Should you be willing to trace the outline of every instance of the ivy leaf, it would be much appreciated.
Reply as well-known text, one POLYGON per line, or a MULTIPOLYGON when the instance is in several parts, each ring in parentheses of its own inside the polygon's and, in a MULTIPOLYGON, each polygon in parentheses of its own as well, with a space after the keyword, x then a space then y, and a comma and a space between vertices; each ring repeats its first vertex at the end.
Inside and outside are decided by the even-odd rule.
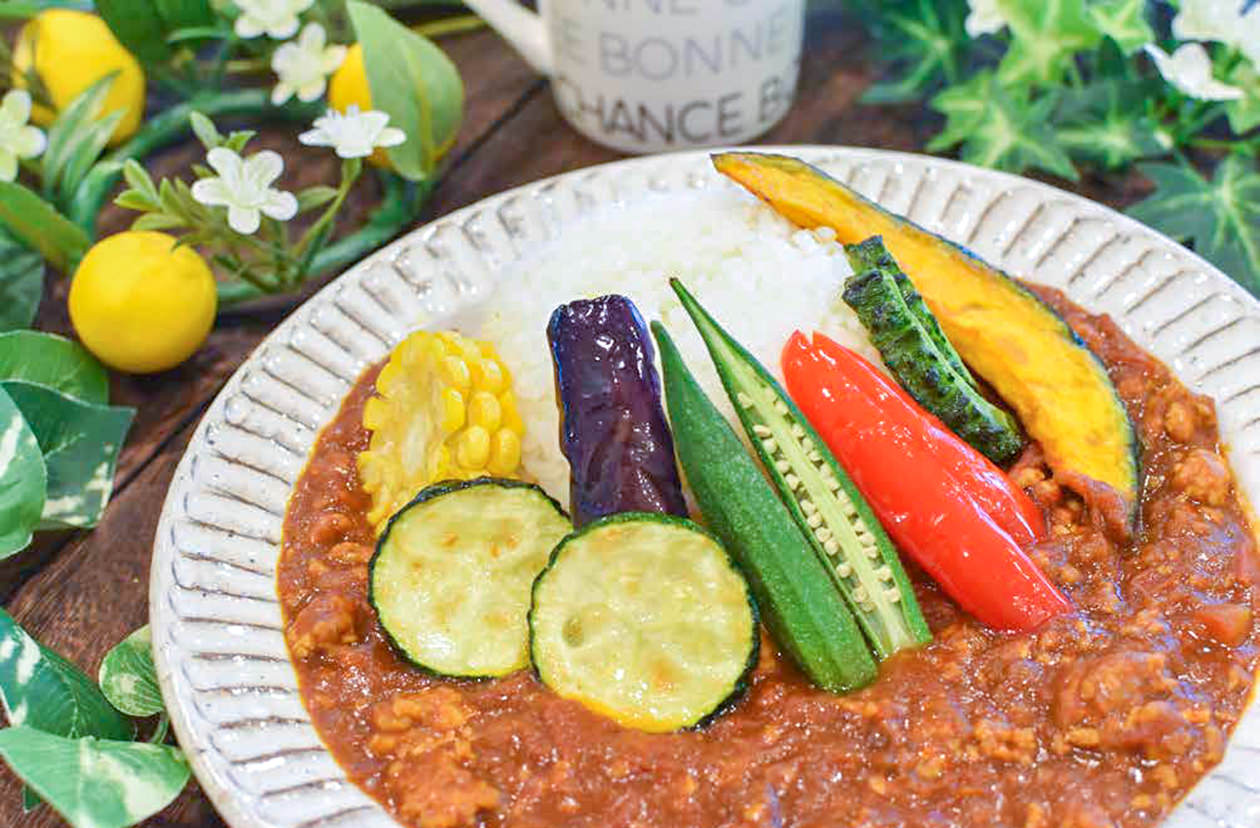
POLYGON ((868 103, 892 103, 918 99, 926 91, 943 82, 953 82, 960 73, 970 42, 964 27, 968 6, 959 0, 936 2, 932 0, 914 0, 891 10, 882 8, 878 16, 882 23, 880 34, 885 58, 893 64, 900 76, 897 80, 876 83, 863 94, 862 101, 868 103))
POLYGON ((11 725, 28 727, 67 738, 94 736, 107 739, 130 740, 133 736, 132 724, 111 706, 96 684, 73 664, 35 640, 7 612, 0 608, 0 702, 11 725))
POLYGON ((1100 43, 1101 35, 1086 7, 1086 0, 997 0, 998 6, 1008 21, 1013 37, 1011 48, 999 66, 999 76, 1004 85, 1033 84, 1053 85, 1059 82, 1076 53, 1092 49, 1100 43))
POLYGON ((456 137, 463 114, 464 89, 458 70, 444 52, 430 41, 396 21, 383 10, 361 0, 350 0, 347 5, 358 40, 363 48, 366 72, 374 107, 388 114, 392 125, 406 133, 407 141, 386 151, 397 173, 408 180, 419 181, 431 176, 440 156, 456 137))
POLYGON ((109 651, 100 665, 98 679, 102 692, 115 708, 129 716, 146 717, 162 712, 164 707, 152 654, 150 629, 147 625, 135 631, 109 651))
POLYGON ((29 326, 36 315, 43 291, 44 278, 44 262, 39 254, 16 241, 0 226, 0 331, 20 329, 29 326))
POLYGON ((1143 104, 1149 93, 1149 83, 1118 80, 1102 80, 1079 89, 1068 90, 1063 95, 1055 117, 1054 132, 1067 151, 1076 157, 1096 162, 1109 169, 1117 169, 1139 159, 1163 155, 1167 150, 1156 137, 1158 125, 1145 114, 1143 104))
POLYGON ((70 273, 91 245, 91 241, 81 228, 71 222, 46 201, 29 189, 15 182, 0 182, 0 221, 14 237, 40 253, 47 262, 64 273, 70 273))
MULTIPOLYGON (((37 438, 26 422, 22 412, 6 393, 0 387, 0 560, 9 557, 25 548, 30 543, 34 531, 38 526, 45 502, 46 472, 37 438)), ((3 657, 0 655, 0 695, 3 695, 3 657)))
POLYGON ((1228 84, 1241 88, 1244 92, 1244 97, 1226 103, 1226 110, 1232 131, 1240 136, 1260 125, 1260 69, 1252 65, 1249 61, 1240 60, 1227 78, 1228 84))
POLYGON ((992 71, 985 70, 975 74, 968 82, 946 89, 933 99, 932 106, 947 116, 946 128, 928 144, 929 151, 938 151, 961 144, 960 157, 969 162, 1019 173, 1029 168, 1038 168, 1075 181, 1079 176, 1048 123, 1056 102, 1050 95, 1033 102, 1028 101, 1026 88, 1012 93, 1005 90, 992 71))
POLYGON ((82 402, 101 405, 108 402, 108 375, 101 363, 77 342, 52 334, 33 331, 15 331, 0 334, 0 381, 18 380, 46 387, 63 393, 82 402))
POLYGON ((1146 0, 1093 0, 1086 9, 1095 27, 1101 34, 1114 40, 1121 48, 1126 55, 1134 53, 1147 44, 1156 41, 1156 35, 1146 18, 1146 0))
POLYGON ((117 457, 134 414, 132 409, 89 404, 52 389, 22 381, 7 381, 0 384, 23 415, 39 443, 47 473, 47 487, 40 528, 93 527, 98 522, 111 494, 117 457))
POLYGON ((1129 215, 1178 240, 1192 245, 1195 251, 1210 261, 1253 294, 1260 297, 1260 175, 1254 161, 1233 153, 1221 161, 1212 180, 1207 180, 1190 167, 1164 163, 1140 165, 1139 169, 1156 183, 1154 195, 1128 209, 1129 215))
POLYGON ((187 783, 191 771, 179 749, 165 745, 101 740, 90 737, 70 739, 26 727, 10 727, 0 731, 0 753, 17 775, 40 795, 74 828, 125 828, 136 824, 163 809, 175 798, 187 783))

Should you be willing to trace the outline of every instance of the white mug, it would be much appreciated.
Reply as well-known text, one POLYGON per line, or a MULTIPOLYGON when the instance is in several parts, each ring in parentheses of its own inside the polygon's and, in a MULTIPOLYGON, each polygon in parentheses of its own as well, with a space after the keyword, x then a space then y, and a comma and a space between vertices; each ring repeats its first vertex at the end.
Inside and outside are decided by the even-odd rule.
POLYGON ((535 69, 549 76, 560 113, 579 131, 599 143, 633 153, 742 143, 767 131, 788 112, 796 87, 803 33, 805 0, 540 0, 540 14, 532 13, 511 0, 464 0, 467 4, 510 42, 535 69))

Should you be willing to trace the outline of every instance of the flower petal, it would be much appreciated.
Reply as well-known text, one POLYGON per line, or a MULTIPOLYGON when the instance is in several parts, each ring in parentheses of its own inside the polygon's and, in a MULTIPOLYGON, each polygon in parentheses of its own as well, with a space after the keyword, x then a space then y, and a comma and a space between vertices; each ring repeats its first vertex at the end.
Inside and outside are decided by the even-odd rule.
POLYGON ((278 106, 287 102, 294 95, 294 89, 284 81, 280 81, 273 88, 270 99, 272 104, 278 106))
POLYGON ((324 92, 327 87, 327 81, 322 77, 314 79, 300 87, 297 91, 298 98, 303 102, 309 103, 318 99, 324 92))
POLYGON ((257 231, 261 222, 260 209, 228 205, 228 224, 235 232, 245 235, 251 235, 257 231))
POLYGON ((272 190, 267 193, 267 198, 261 208, 262 212, 274 219, 281 221, 286 221, 293 218, 298 210, 298 203, 296 198, 292 193, 276 190, 272 190))
POLYGON ((240 155, 232 150, 225 147, 215 147, 208 152, 206 158, 208 165, 222 176, 227 177, 239 175, 244 162, 240 155))
POLYGON ((237 18, 234 25, 234 30, 237 35, 248 40, 262 35, 264 30, 258 20, 246 13, 237 18))
POLYGON ((403 130, 393 127, 387 127, 380 132, 375 141, 375 146, 380 147, 390 147, 397 146, 403 143, 407 140, 407 135, 403 130))
POLYGON ((0 148, 0 181, 11 182, 16 178, 18 170, 18 161, 16 155, 12 152, 4 148, 0 148))
POLYGON ((343 64, 348 51, 347 47, 343 45, 333 45, 325 49, 321 61, 321 69, 326 74, 331 74, 343 64))
POLYGON ((32 126, 26 126, 18 130, 14 136, 10 148, 22 158, 33 158, 38 156, 46 149, 47 143, 46 137, 42 130, 32 126))
POLYGON ((271 21, 267 27, 267 35, 273 39, 280 40, 287 40, 297 33, 299 28, 299 21, 297 15, 291 15, 277 20, 271 21))
POLYGON ((301 133, 298 137, 299 142, 307 146, 325 147, 332 145, 331 137, 328 133, 318 126, 320 118, 316 120, 316 128, 301 133))
POLYGON ((246 168, 245 173, 250 179, 256 182, 262 187, 266 187, 276 180, 282 174, 284 167, 284 161, 280 154, 271 150, 264 150, 250 156, 244 163, 246 168))
POLYGON ((201 204, 209 206, 224 206, 230 204, 232 200, 231 195, 221 178, 203 178, 193 183, 191 193, 194 199, 201 204))
POLYGON ((32 104, 30 95, 26 90, 16 89, 6 93, 0 106, 5 117, 11 119, 17 124, 26 124, 30 117, 32 104))
POLYGON ((327 41, 325 28, 318 22, 313 22, 308 24, 303 28, 299 38, 299 42, 303 50, 309 52, 318 52, 323 50, 327 41))

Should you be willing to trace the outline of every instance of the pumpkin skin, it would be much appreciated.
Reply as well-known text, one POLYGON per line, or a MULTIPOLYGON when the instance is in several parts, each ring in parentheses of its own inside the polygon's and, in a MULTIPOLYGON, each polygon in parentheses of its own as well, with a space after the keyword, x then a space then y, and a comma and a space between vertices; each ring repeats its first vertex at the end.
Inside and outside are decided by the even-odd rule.
POLYGON ((1128 414, 1101 362, 1050 307, 1012 278, 961 247, 887 211, 811 165, 787 156, 736 152, 714 155, 715 168, 747 189, 792 222, 808 229, 830 227, 840 243, 853 244, 880 234, 890 252, 909 275, 960 355, 1017 413, 1027 433, 1041 444, 1048 462, 1069 486, 1119 500, 1130 525, 1134 519, 1140 482, 1139 443, 1128 414))

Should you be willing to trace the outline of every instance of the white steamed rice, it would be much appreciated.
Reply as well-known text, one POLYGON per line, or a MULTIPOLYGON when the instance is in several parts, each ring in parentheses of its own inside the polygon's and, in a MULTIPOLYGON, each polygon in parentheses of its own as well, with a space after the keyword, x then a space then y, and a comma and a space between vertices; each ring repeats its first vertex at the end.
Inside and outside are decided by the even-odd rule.
POLYGON ((734 188, 724 187, 680 195, 662 196, 628 206, 610 205, 587 216, 507 270, 486 309, 477 335, 494 343, 511 371, 526 431, 523 452, 525 470, 558 500, 567 505, 569 468, 558 446, 559 421, 545 327, 555 307, 575 299, 618 293, 630 297, 646 321, 662 320, 676 341, 686 361, 712 399, 733 420, 734 416, 701 340, 667 283, 676 275, 722 325, 781 380, 779 360, 782 347, 793 330, 820 331, 869 356, 878 358, 855 316, 840 298, 843 281, 852 272, 839 245, 825 236, 797 229, 765 206, 734 188))

